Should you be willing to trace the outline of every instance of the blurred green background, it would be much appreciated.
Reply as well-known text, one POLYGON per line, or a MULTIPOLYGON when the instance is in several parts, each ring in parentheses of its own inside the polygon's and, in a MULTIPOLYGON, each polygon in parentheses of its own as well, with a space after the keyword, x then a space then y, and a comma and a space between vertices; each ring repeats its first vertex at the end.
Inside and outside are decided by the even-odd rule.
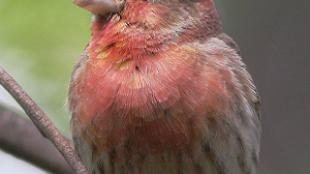
POLYGON ((0 64, 7 69, 40 105, 52 118, 59 128, 66 132, 68 129, 68 122, 69 118, 65 107, 67 88, 71 70, 74 63, 86 44, 89 36, 89 31, 90 15, 72 4, 70 0, 57 0, 49 1, 43 0, 39 1, 31 0, 20 1, 14 0, 0 0, 0 64))

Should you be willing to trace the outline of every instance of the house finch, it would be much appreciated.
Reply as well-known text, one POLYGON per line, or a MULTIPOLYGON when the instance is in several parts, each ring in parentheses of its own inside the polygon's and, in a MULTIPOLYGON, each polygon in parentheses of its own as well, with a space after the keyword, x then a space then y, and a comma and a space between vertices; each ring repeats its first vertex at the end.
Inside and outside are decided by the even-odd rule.
POLYGON ((92 32, 90 41, 73 72, 69 92, 69 106, 72 113, 72 132, 75 146, 83 162, 93 174, 255 174, 259 151, 260 131, 260 120, 258 112, 259 102, 255 87, 250 76, 241 60, 237 47, 233 40, 223 33, 215 7, 212 0, 128 0, 124 1, 110 0, 76 0, 77 4, 93 13, 92 32))

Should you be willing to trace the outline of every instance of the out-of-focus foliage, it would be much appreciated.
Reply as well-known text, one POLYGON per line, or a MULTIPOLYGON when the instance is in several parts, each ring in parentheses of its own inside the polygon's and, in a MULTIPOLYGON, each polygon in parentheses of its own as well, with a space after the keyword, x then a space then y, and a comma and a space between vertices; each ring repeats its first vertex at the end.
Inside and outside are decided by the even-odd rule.
POLYGON ((65 101, 68 83, 72 66, 83 49, 89 36, 89 29, 90 15, 84 11, 74 6, 70 0, 37 1, 33 0, 20 1, 12 0, 0 0, 0 65, 5 67, 21 84, 26 90, 43 108, 52 118, 55 123, 63 130, 67 130, 69 117, 66 111, 65 101))

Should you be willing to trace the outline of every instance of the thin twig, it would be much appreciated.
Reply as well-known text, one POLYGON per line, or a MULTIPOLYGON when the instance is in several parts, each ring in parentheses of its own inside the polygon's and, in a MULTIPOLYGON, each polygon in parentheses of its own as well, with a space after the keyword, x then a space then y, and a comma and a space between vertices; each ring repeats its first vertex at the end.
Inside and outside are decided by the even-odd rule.
POLYGON ((12 110, 4 106, 0 105, 0 148, 6 152, 11 154, 18 158, 22 159, 48 172, 56 174, 75 174, 75 173, 55 147, 48 139, 44 138, 34 125, 30 120, 21 116, 12 110))
POLYGON ((24 110, 29 117, 41 133, 45 137, 50 140, 64 157, 68 163, 73 169, 77 174, 88 174, 87 170, 83 164, 80 160, 72 145, 60 132, 54 125, 47 116, 44 112, 17 83, 1 66, 0 69, 0 84, 11 94, 24 110))

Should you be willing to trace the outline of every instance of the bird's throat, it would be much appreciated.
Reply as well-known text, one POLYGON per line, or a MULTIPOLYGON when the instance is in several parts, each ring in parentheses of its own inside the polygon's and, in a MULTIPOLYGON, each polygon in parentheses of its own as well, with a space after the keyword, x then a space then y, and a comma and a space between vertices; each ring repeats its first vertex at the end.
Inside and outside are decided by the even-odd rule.
POLYGON ((142 16, 138 14, 146 14, 151 13, 148 11, 156 11, 160 12, 165 11, 163 7, 140 3, 135 5, 135 8, 127 7, 125 11, 121 14, 116 14, 108 20, 98 16, 94 19, 92 29, 92 35, 90 43, 87 49, 90 58, 94 61, 112 61, 120 67, 123 68, 125 64, 132 60, 136 61, 155 57, 159 51, 162 51, 164 44, 168 46, 171 37, 168 33, 164 33, 156 29, 161 25, 161 17, 154 15, 142 16), (141 11, 146 11, 142 13, 135 12, 137 9, 137 5, 141 11), (131 13, 127 15, 127 11, 131 11, 131 13))

